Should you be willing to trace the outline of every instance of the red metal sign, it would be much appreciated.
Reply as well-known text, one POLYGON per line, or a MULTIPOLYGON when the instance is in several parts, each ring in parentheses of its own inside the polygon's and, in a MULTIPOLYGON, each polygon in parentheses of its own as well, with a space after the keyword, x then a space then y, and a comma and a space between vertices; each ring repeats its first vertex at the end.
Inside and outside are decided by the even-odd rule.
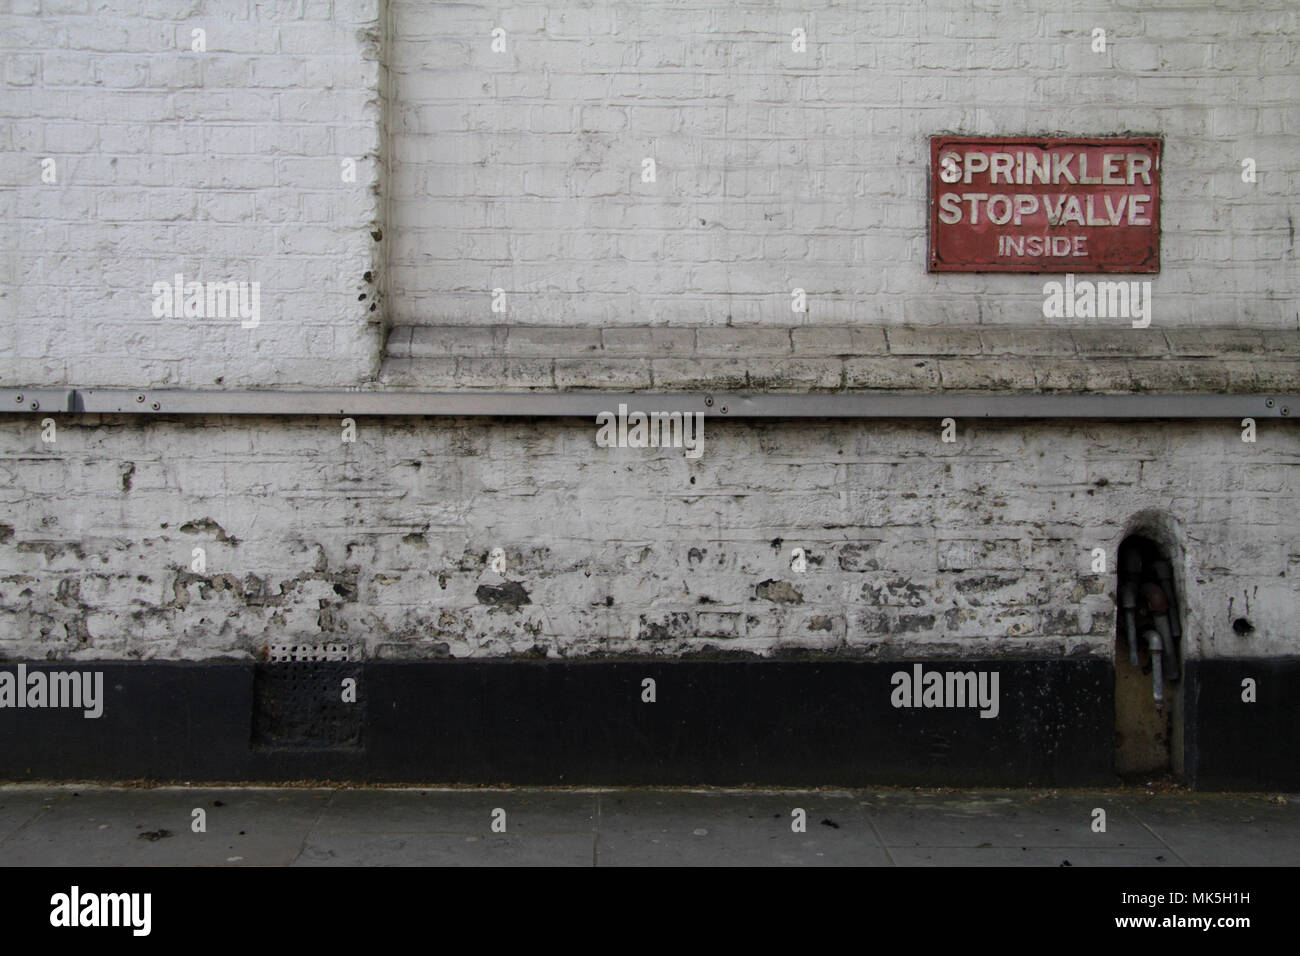
POLYGON ((1159 220, 1161 140, 1155 138, 1048 139, 1024 137, 972 137, 936 136, 931 138, 930 216, 930 272, 1154 273, 1159 271, 1159 220))

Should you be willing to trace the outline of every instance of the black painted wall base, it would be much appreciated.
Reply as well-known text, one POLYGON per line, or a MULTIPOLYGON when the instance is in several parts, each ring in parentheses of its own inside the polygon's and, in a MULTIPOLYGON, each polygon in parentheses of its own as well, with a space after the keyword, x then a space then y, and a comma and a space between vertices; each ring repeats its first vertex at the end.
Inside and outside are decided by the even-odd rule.
MULTIPOLYGON (((925 785, 1072 786, 1113 784, 1113 671, 1105 659, 933 661, 922 671, 999 673, 997 717, 980 717, 980 707, 896 707, 895 673, 914 675, 915 662, 879 661, 463 661, 328 663, 306 684, 282 680, 275 663, 43 663, 25 665, 30 672, 103 671, 103 716, 87 720, 80 710, 0 707, 0 779, 137 779, 203 781, 345 780, 379 782, 568 785, 925 785), (355 679, 357 703, 340 706, 343 680, 355 679), (643 702, 645 678, 654 680, 655 703, 643 702), (318 707, 321 721, 301 711, 318 707)), ((1281 703, 1300 686, 1298 662, 1188 662, 1189 778, 1198 785, 1270 788, 1300 784, 1297 713, 1281 703), (1242 666, 1270 692, 1256 705, 1224 705, 1242 666)), ((17 663, 0 663, 0 673, 16 671, 17 663)))
POLYGON ((1261 660, 1222 659, 1186 661, 1187 781, 1198 789, 1233 790, 1274 789, 1300 791, 1300 658, 1261 660), (1243 701, 1243 680, 1254 680, 1254 702, 1243 701))

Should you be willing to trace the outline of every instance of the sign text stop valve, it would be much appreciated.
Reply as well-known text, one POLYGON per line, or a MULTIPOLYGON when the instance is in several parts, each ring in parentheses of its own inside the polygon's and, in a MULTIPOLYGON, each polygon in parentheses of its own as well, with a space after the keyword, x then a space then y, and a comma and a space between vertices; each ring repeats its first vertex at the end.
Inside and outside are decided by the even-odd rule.
POLYGON ((935 136, 931 138, 930 191, 930 271, 958 271, 1068 273, 1073 272, 1158 273, 1161 141, 1157 138, 1060 138, 935 136))

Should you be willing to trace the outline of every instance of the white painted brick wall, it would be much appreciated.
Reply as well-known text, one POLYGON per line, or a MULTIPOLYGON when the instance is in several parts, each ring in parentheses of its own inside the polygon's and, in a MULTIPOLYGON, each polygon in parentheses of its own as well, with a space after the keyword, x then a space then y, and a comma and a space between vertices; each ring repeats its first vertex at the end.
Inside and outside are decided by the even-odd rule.
POLYGON ((1258 444, 1243 444, 1235 423, 962 423, 955 444, 942 444, 933 424, 709 421, 703 458, 690 462, 680 451, 595 448, 592 423, 359 420, 356 444, 341 443, 338 420, 214 419, 193 421, 69 420, 45 446, 36 416, 0 421, 0 632, 0 658, 188 658, 249 655, 277 640, 342 640, 379 657, 487 657, 541 651, 551 656, 742 651, 768 656, 810 649, 862 656, 1109 653, 1115 628, 1115 554, 1133 516, 1150 509, 1168 516, 1184 555, 1179 566, 1191 653, 1208 657, 1293 655, 1298 549, 1295 532, 1300 432, 1280 421, 1261 423, 1258 444), (477 589, 518 581, 532 602, 512 609, 483 602, 477 589), (488 571, 485 558, 498 546, 508 555, 505 579, 488 571), (1109 574, 1090 573, 1093 547, 1107 549, 1109 574), (790 570, 791 548, 809 552, 808 572, 790 570), (188 571, 196 545, 208 552, 205 574, 188 571), (1249 619, 1253 635, 1233 633, 1236 618, 1249 619))
POLYGON ((1064 11, 1053 3, 824 5, 810 0, 778 4, 492 2, 432 5, 408 0, 268 3, 251 0, 15 0, 0 6, 0 207, 5 215, 0 277, 0 381, 10 384, 151 385, 346 385, 370 380, 379 366, 379 323, 507 323, 616 327, 627 324, 1019 324, 1042 321, 1040 278, 925 274, 925 139, 945 129, 978 133, 1155 131, 1166 135, 1163 272, 1154 281, 1160 324, 1294 328, 1299 316, 1294 244, 1300 125, 1296 8, 1290 2, 1190 3, 1142 11, 1100 2, 1064 11), (153 318, 151 286, 180 272, 191 279, 260 281, 263 325, 153 318), (1242 184, 1237 163, 1246 155, 1258 161, 1259 182, 1242 184), (790 288, 809 290, 807 314, 789 312, 790 288), (490 288, 507 289, 509 312, 490 313, 490 288), (357 158, 357 183, 341 182, 339 160, 357 158), (1108 52, 1090 52, 1092 28, 1108 30, 1108 52), (658 162, 656 183, 639 181, 644 156, 658 162), (789 49, 794 27, 808 32, 807 53, 789 49), (43 158, 56 160, 58 183, 40 181, 43 158), (194 27, 207 30, 207 52, 189 49, 194 27), (492 28, 506 30, 506 52, 491 52, 492 28), (392 307, 371 309, 383 287, 392 307))
POLYGON ((345 385, 374 375, 379 359, 379 313, 370 312, 375 289, 362 275, 378 271, 378 244, 369 235, 378 223, 381 127, 378 50, 381 17, 378 0, 347 0, 270 3, 253 0, 69 0, 15 0, 0 7, 0 51, 5 67, 0 96, 0 198, 4 211, 0 381, 11 384, 239 386, 288 384, 345 385), (261 325, 245 330, 237 320, 154 318, 152 286, 180 272, 190 281, 258 281, 261 291, 261 325), (42 183, 42 158, 55 159, 58 183, 42 183), (340 160, 357 160, 356 183, 342 182, 340 160), (190 49, 194 28, 206 30, 206 53, 190 49))
MULTIPOLYGON (((642 3, 600 6, 331 2, 11 0, 0 6, 0 206, 4 213, 0 380, 8 384, 235 386, 358 384, 379 367, 374 287, 387 281, 396 320, 481 327, 490 344, 453 359, 458 387, 589 386, 592 356, 500 352, 529 337, 508 322, 597 328, 602 350, 636 352, 649 324, 749 324, 754 338, 728 330, 683 331, 721 361, 796 338, 761 327, 790 324, 788 288, 808 288, 816 332, 856 323, 859 352, 915 336, 899 324, 1022 324, 1041 316, 1041 279, 924 273, 925 143, 930 132, 1165 132, 1164 272, 1156 279, 1158 314, 1181 324, 1293 327, 1297 288, 1292 231, 1297 180, 1295 5, 1187 3, 1146 12, 1106 5, 998 4, 998 15, 953 0, 916 5, 642 3), (151 285, 180 271, 190 278, 262 282, 262 326, 153 319, 151 285), (391 120, 391 176, 379 168, 385 103, 391 120), (1260 182, 1247 188, 1236 172, 1243 154, 1258 159, 1260 182), (796 59, 786 40, 796 25, 808 30, 809 53, 796 59), (1093 26, 1111 31, 1107 56, 1087 52, 1093 26), (488 289, 510 291, 508 314, 490 313, 488 289), (642 156, 658 159, 658 183, 639 184, 642 156), (343 156, 358 158, 357 184, 338 180, 343 156), (187 50, 192 27, 207 29, 208 53, 187 50), (43 157, 57 159, 59 183, 39 182, 43 157), (501 59, 487 45, 497 24, 509 34, 501 59)), ((357 445, 341 445, 333 419, 61 420, 55 446, 42 445, 36 417, 0 421, 0 657, 244 657, 274 639, 340 637, 382 657, 686 653, 714 648, 773 654, 810 648, 866 655, 1104 651, 1113 639, 1113 579, 1086 572, 1091 547, 1114 553, 1130 516, 1151 508, 1177 523, 1194 647, 1208 657, 1294 654, 1298 437, 1292 426, 1264 423, 1259 445, 1243 445, 1232 424, 972 424, 953 447, 911 423, 732 422, 711 427, 703 460, 594 448, 590 423, 362 421, 357 445), (489 549, 501 546, 532 602, 512 611, 479 600, 489 549), (805 576, 788 570, 788 549, 800 545, 819 560, 805 576), (203 576, 186 571, 194 545, 209 549, 203 576), (1240 615, 1256 628, 1243 639, 1230 626, 1240 615)), ((644 382, 691 378, 679 328, 655 339, 644 382)), ((859 357, 846 376, 872 380, 859 357)))
POLYGON ((927 138, 933 133, 1106 135, 1129 131, 1165 134, 1162 271, 1153 281, 1159 324, 1295 328, 1300 321, 1300 284, 1294 237, 1300 170, 1300 12, 1291 0, 1201 0, 1173 5, 946 0, 828 5, 820 0, 738 4, 717 0, 563 3, 556 0, 439 4, 392 0, 392 246, 388 271, 397 323, 683 324, 1024 324, 1041 321, 1042 277, 926 274, 927 138), (788 295, 795 286, 809 290, 809 313, 791 314, 788 295), (1242 183, 1239 162, 1249 156, 1258 162, 1258 183, 1242 183), (492 288, 508 290, 509 313, 490 313, 492 288), (656 159, 657 183, 641 183, 641 160, 656 159), (1107 52, 1091 52, 1092 29, 1107 30, 1107 52), (491 30, 507 31, 505 53, 491 52, 491 30), (791 51, 790 33, 806 30, 807 53, 791 51))

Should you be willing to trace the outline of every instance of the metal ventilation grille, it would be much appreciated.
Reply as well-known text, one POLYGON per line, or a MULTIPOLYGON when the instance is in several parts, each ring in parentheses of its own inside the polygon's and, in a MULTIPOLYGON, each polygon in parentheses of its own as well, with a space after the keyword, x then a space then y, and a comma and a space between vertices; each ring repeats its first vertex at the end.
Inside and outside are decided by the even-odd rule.
POLYGON ((300 643, 296 644, 272 644, 266 646, 266 662, 337 661, 352 661, 360 659, 356 649, 348 645, 339 643, 300 643))
POLYGON ((366 694, 361 686, 362 671, 359 649, 336 643, 269 644, 266 649, 266 661, 256 664, 254 680, 254 712, 252 742, 253 748, 301 749, 360 748, 366 694), (343 701, 344 682, 349 677, 357 682, 356 702, 343 701))

